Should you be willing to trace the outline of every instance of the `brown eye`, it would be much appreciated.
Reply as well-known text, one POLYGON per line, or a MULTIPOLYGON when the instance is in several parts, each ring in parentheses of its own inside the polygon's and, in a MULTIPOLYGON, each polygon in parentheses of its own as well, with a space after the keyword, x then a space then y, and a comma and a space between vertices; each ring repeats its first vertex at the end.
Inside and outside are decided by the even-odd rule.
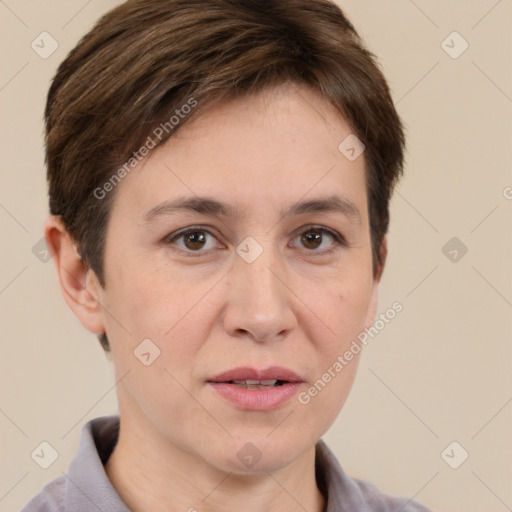
POLYGON ((183 235, 184 244, 188 249, 193 250, 197 250, 203 248, 206 242, 206 238, 203 232, 199 231, 195 231, 193 232, 189 232, 183 235))
POLYGON ((200 255, 207 252, 211 249, 215 248, 217 240, 208 230, 196 228, 194 229, 189 229, 169 235, 165 240, 166 245, 177 246, 182 251, 190 253, 196 253, 200 255))
POLYGON ((301 241, 306 249, 316 249, 321 245, 322 241, 322 233, 315 231, 309 231, 301 234, 301 241))
POLYGON ((325 254, 333 250, 338 246, 346 245, 342 235, 323 227, 311 227, 298 235, 295 240, 300 239, 297 243, 296 241, 294 245, 301 247, 313 253, 325 254))

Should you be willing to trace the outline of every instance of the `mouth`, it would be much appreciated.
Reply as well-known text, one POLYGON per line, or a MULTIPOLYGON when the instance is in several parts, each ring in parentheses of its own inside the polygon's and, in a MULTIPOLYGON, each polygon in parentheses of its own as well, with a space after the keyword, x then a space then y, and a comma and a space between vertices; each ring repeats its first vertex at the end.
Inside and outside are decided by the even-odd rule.
POLYGON ((274 409, 284 404, 294 396, 305 381, 297 374, 291 370, 280 367, 272 367, 262 370, 246 367, 239 367, 220 374, 206 381, 209 386, 225 400, 240 409, 262 411, 274 409))
POLYGON ((251 367, 239 367, 223 372, 208 380, 210 382, 219 382, 239 384, 275 386, 275 384, 305 382, 297 373, 290 369, 283 367, 273 366, 265 369, 258 370, 251 367))

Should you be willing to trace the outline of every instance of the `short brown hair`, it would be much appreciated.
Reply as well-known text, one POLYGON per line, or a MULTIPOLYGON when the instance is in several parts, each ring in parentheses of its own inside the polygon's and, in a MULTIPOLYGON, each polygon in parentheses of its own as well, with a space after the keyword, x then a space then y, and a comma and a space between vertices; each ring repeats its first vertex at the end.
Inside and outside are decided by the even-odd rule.
MULTIPOLYGON (((389 200, 394 186, 403 169, 404 136, 402 124, 394 107, 389 88, 373 54, 365 47, 354 28, 337 5, 327 0, 129 0, 102 17, 60 65, 49 91, 46 107, 46 157, 50 214, 59 215, 78 247, 85 264, 94 271, 103 287, 105 282, 103 265, 106 227, 115 190, 99 199, 96 192, 142 147, 159 126, 172 125, 157 142, 163 142, 191 118, 209 106, 289 82, 312 87, 337 108, 365 146, 366 177, 374 270, 380 262, 379 248, 389 224, 389 200), (170 116, 192 99, 195 107, 179 117, 179 123, 169 123, 170 116)), ((106 335, 99 339, 108 351, 106 335)))

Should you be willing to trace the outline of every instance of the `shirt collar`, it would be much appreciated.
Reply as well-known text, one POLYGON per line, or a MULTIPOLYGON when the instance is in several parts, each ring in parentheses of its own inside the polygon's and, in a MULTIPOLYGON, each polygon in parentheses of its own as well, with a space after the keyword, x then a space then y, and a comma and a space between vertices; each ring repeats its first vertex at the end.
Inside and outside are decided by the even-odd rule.
POLYGON ((94 505, 100 511, 123 512, 131 512, 117 493, 107 476, 104 465, 116 444, 119 430, 119 416, 108 416, 94 419, 86 424, 83 429, 79 448, 69 467, 66 478, 64 503, 69 506, 75 511, 88 510, 94 510, 94 505))
MULTIPOLYGON (((119 431, 119 416, 106 416, 89 421, 83 428, 80 445, 77 453, 70 465, 66 478, 64 503, 73 505, 73 510, 89 510, 94 505, 100 510, 106 510, 114 512, 130 512, 126 505, 119 496, 109 480, 104 467, 117 442, 119 431)), ((346 510, 358 510, 358 512, 371 512, 364 495, 357 483, 346 475, 334 455, 324 442, 321 440, 316 443, 315 472, 318 486, 326 501, 325 512, 338 512, 346 510)))
POLYGON ((319 489, 325 497, 327 504, 324 512, 335 512, 356 510, 359 512, 371 512, 367 501, 360 488, 355 481, 346 475, 332 451, 328 447, 323 440, 319 440, 316 445, 315 468, 316 478, 319 489))

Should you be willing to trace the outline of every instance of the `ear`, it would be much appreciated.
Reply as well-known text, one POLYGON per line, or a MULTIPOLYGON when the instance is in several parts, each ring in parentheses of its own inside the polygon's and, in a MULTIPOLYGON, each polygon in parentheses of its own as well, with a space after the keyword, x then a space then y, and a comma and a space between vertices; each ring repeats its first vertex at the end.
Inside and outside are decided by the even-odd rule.
POLYGON ((53 257, 61 292, 67 304, 79 319, 83 326, 93 333, 100 334, 105 332, 102 315, 102 309, 98 298, 101 287, 93 271, 87 268, 79 255, 76 243, 72 239, 59 216, 52 215, 45 221, 44 232, 48 248, 53 257))
POLYGON ((387 238, 385 235, 382 240, 381 244, 379 248, 380 262, 376 267, 374 272, 373 281, 373 285, 371 297, 365 322, 365 327, 368 328, 372 325, 375 319, 377 311, 378 301, 378 286, 380 282, 384 268, 387 256, 387 238))

